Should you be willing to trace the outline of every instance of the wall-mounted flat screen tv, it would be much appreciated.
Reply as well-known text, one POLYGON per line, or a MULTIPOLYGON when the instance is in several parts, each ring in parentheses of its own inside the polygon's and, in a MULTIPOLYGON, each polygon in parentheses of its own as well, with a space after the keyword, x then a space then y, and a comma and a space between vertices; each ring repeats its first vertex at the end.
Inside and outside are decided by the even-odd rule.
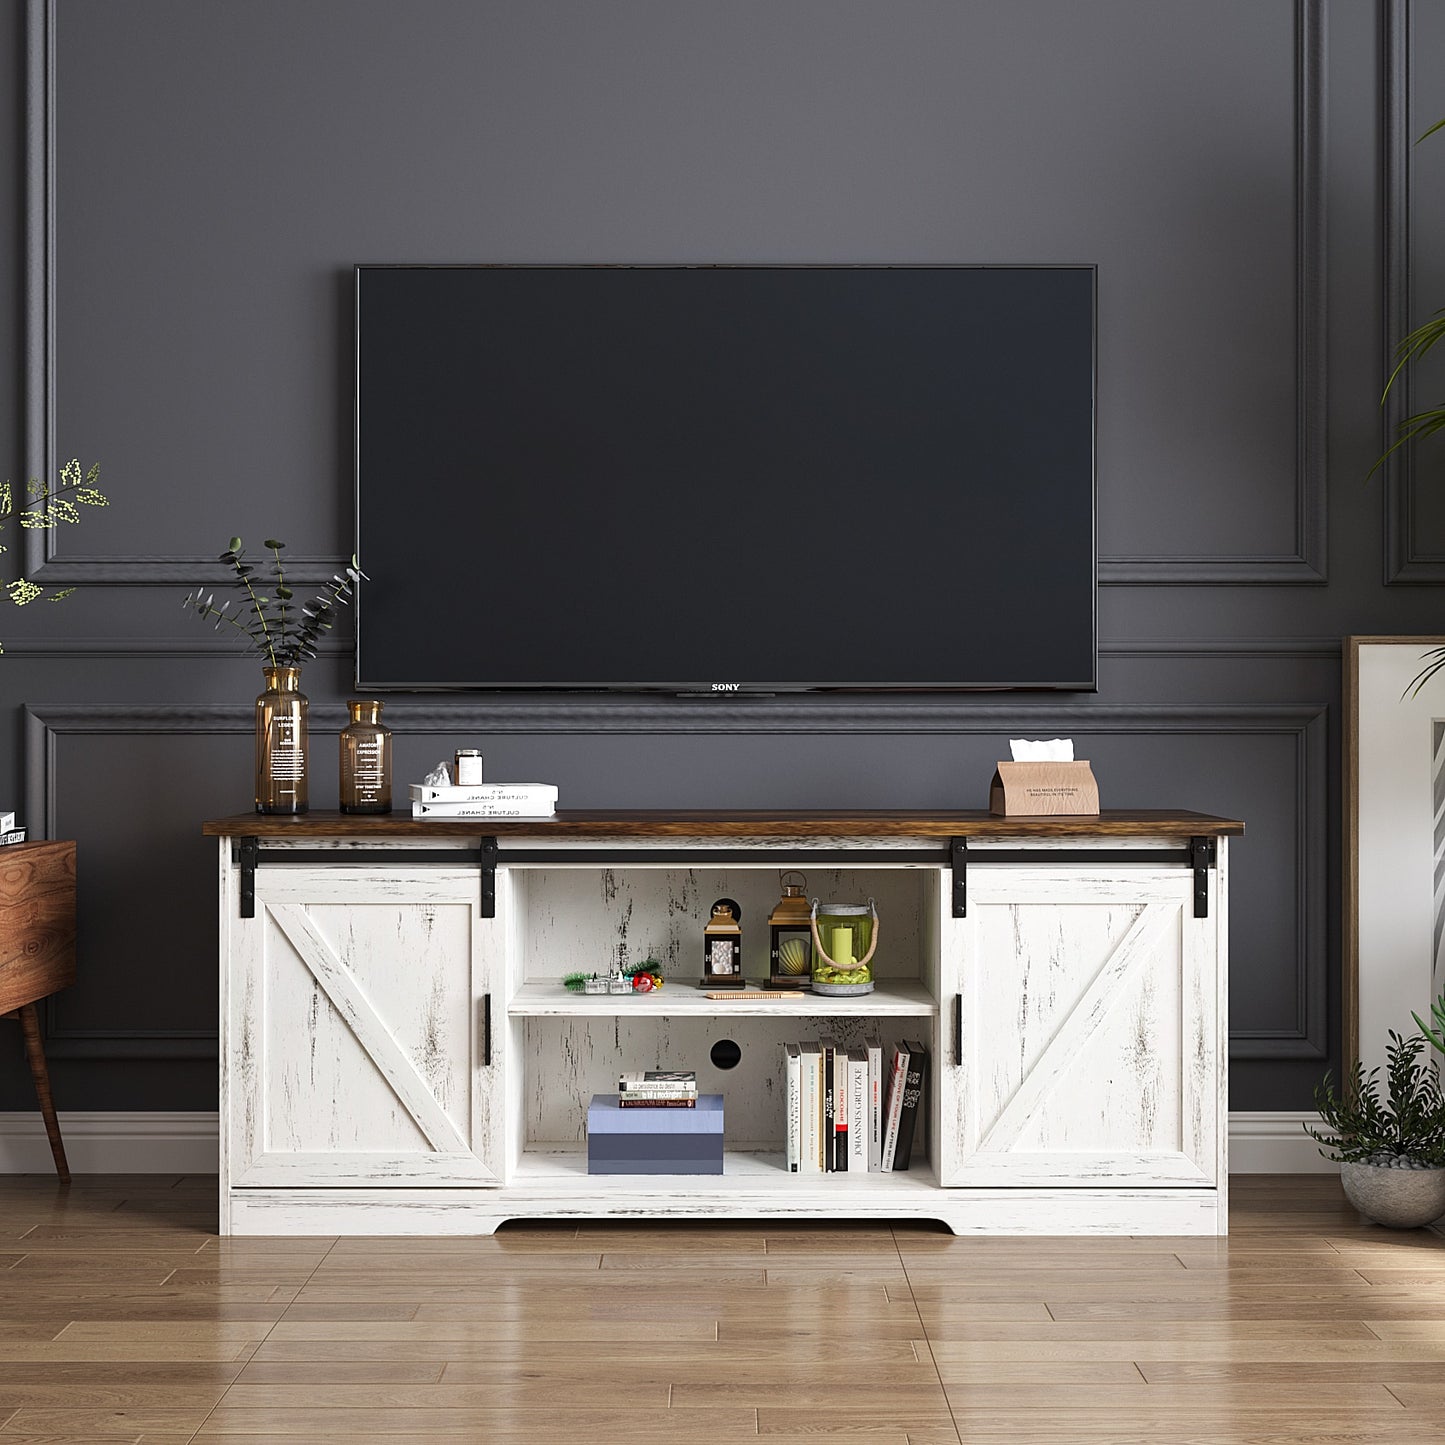
POLYGON ((1094 466, 1096 272, 1092 266, 776 265, 359 265, 356 276, 357 380, 356 417, 357 552, 366 575, 358 610, 357 683, 368 689, 593 689, 679 693, 1095 687, 1096 673, 1094 466))

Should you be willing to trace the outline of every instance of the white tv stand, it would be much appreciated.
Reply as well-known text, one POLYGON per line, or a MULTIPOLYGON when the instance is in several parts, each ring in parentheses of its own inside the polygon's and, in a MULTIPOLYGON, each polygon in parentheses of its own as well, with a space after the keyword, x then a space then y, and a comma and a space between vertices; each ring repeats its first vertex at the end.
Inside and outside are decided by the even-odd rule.
POLYGON ((242 815, 206 824, 221 846, 221 1232, 225 1234, 484 1234, 517 1217, 925 1217, 964 1233, 1222 1234, 1226 1232, 1226 841, 1242 824, 1192 813, 1107 813, 1095 818, 999 819, 980 813, 572 813, 551 824, 433 820, 313 813, 296 819, 242 815), (829 1033, 848 1043, 868 1033, 925 1040, 931 1054, 925 1125, 908 1172, 791 1176, 781 1164, 783 1042, 829 1033), (742 902, 745 973, 767 974, 767 919, 782 868, 800 868, 824 901, 876 897, 884 928, 874 994, 860 998, 708 1001, 698 989, 705 912, 720 895, 742 902), (702 1089, 726 1096, 727 1152, 723 1177, 588 1177, 584 1136, 587 1098, 613 1087, 620 1067, 694 1067, 702 1089), (668 983, 655 995, 619 997, 568 994, 559 976, 653 956, 664 961, 668 983), (737 1068, 714 1068, 708 1052, 723 1037, 741 1046, 737 1068))

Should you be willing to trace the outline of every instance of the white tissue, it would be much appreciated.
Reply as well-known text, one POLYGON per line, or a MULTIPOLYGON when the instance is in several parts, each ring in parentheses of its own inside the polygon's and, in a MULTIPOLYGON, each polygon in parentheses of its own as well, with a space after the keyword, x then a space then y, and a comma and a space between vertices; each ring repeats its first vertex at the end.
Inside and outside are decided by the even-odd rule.
POLYGON ((1074 747, 1072 739, 1058 738, 1051 740, 1034 741, 1021 739, 1010 739, 1010 745, 1013 761, 1074 761, 1074 747))

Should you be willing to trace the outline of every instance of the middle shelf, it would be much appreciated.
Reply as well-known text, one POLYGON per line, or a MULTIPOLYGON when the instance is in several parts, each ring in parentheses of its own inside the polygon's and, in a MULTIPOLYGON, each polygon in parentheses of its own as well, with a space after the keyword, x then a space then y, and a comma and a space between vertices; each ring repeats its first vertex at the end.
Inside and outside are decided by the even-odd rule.
POLYGON ((729 1017, 796 1017, 803 1021, 829 1017, 900 1017, 929 1018, 938 1016, 938 1002, 925 986, 916 980, 880 979, 871 994, 845 997, 827 997, 804 990, 800 998, 765 998, 745 989, 726 999, 710 999, 704 990, 671 981, 655 993, 623 995, 590 995, 568 992, 559 981, 526 983, 518 988, 508 1004, 508 1014, 514 1017, 667 1017, 686 1016, 729 1017))

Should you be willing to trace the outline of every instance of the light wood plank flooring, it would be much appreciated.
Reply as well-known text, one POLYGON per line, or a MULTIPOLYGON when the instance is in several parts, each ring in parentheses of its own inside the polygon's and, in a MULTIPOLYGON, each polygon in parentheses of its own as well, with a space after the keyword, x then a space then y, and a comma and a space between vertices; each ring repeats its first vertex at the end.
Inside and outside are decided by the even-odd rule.
POLYGON ((1334 1177, 1236 1178, 1230 1240, 960 1240, 925 1226, 510 1225, 490 1240, 216 1239, 214 1178, 87 1176, 63 1192, 51 1178, 0 1177, 0 1442, 280 1445, 282 1441, 554 1442, 570 1445, 817 1444, 830 1438, 870 1445, 1080 1445, 1167 1442, 1182 1445, 1400 1445, 1445 1441, 1445 1239, 1424 1231, 1396 1233, 1363 1224, 1344 1204, 1334 1177))

